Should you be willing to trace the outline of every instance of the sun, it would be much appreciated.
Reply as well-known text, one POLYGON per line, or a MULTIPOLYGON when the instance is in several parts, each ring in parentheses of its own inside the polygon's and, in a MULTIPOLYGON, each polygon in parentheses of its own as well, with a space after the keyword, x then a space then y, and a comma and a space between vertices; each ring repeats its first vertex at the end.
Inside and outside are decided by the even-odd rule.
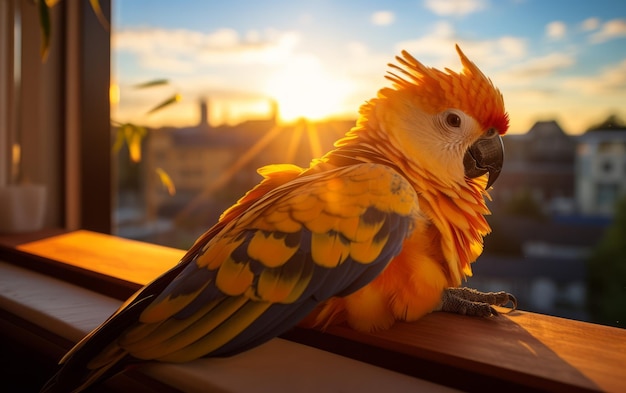
POLYGON ((321 64, 316 58, 303 56, 295 59, 284 66, 272 75, 267 81, 267 93, 277 101, 279 107, 280 117, 283 122, 290 122, 302 118, 317 120, 327 118, 340 112, 350 92, 350 84, 347 80, 336 77, 324 70, 321 64))

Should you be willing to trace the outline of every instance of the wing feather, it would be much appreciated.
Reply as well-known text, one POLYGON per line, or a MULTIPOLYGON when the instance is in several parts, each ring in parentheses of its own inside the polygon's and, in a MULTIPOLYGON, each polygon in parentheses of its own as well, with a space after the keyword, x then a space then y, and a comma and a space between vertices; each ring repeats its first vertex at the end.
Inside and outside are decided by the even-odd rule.
MULTIPOLYGON (((175 334, 167 335, 159 335, 160 332, 158 328, 153 334, 157 335, 164 340, 142 340, 131 345, 125 346, 124 349, 131 353, 135 357, 141 359, 161 359, 166 356, 185 348, 191 348, 190 344, 195 344, 198 340, 212 332, 227 320, 237 313, 249 300, 243 296, 235 296, 233 297, 225 297, 214 308, 190 325, 179 331, 174 330, 175 334)), ((178 322, 184 324, 184 320, 178 322)))
POLYGON ((291 233, 287 233, 278 231, 273 232, 257 231, 250 240, 247 251, 250 258, 257 261, 270 268, 277 267, 283 264, 293 256, 298 251, 299 241, 290 243, 288 238, 298 237, 301 231, 291 233))
POLYGON ((140 322, 123 334, 117 343, 136 358, 180 362, 208 355, 236 353, 283 333, 304 317, 320 302, 332 296, 345 295, 357 290, 374 279, 393 257, 398 254, 418 212, 417 197, 411 185, 391 168, 375 164, 363 164, 331 171, 302 175, 262 196, 246 210, 201 244, 197 244, 191 262, 157 297, 141 314, 140 322))

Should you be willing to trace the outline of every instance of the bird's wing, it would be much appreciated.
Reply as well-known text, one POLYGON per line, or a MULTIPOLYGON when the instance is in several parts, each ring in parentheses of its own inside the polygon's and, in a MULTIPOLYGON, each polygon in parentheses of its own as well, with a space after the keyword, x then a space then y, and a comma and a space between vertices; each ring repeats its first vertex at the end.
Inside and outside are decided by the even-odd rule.
POLYGON ((140 314, 138 323, 123 334, 118 341, 119 346, 136 358, 180 362, 207 355, 227 355, 253 347, 289 329, 305 316, 320 302, 332 296, 348 294, 370 282, 401 249, 402 243, 410 230, 417 208, 417 198, 411 185, 395 171, 385 166, 373 164, 363 164, 300 177, 267 194, 200 247, 187 265, 140 314))

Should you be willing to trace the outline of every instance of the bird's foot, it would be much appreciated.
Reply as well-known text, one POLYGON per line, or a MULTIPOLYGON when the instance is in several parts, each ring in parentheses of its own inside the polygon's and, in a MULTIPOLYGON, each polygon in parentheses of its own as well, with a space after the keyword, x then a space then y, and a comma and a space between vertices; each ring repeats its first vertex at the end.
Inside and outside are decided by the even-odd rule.
POLYGON ((471 288, 462 287, 456 288, 446 288, 443 293, 442 300, 439 310, 463 315, 483 317, 497 316, 500 313, 492 306, 497 306, 504 307, 511 304, 508 312, 514 311, 517 307, 517 300, 512 294, 505 292, 481 292, 471 288))

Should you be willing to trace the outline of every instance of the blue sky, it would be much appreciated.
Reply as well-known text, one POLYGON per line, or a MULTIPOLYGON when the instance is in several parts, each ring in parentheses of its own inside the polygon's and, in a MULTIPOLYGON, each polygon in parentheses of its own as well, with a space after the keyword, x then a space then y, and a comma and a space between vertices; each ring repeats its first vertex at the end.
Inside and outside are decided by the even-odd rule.
POLYGON ((209 99, 213 124, 262 117, 268 109, 267 97, 276 97, 286 120, 301 115, 315 118, 324 116, 355 117, 360 104, 375 95, 378 89, 388 84, 384 78, 387 66, 403 48, 427 65, 458 70, 460 65, 453 46, 457 42, 464 51, 502 91, 511 117, 511 132, 525 132, 537 120, 556 119, 567 132, 577 134, 615 112, 626 120, 626 1, 505 0, 319 1, 279 0, 181 1, 115 0, 113 12, 114 81, 119 84, 121 100, 113 112, 115 120, 128 120, 154 125, 193 125, 198 119, 198 99, 205 97, 209 99), (142 114, 154 104, 175 91, 183 95, 183 102, 148 117, 142 114), (135 91, 131 85, 154 78, 168 78, 172 85, 148 91, 135 91))

